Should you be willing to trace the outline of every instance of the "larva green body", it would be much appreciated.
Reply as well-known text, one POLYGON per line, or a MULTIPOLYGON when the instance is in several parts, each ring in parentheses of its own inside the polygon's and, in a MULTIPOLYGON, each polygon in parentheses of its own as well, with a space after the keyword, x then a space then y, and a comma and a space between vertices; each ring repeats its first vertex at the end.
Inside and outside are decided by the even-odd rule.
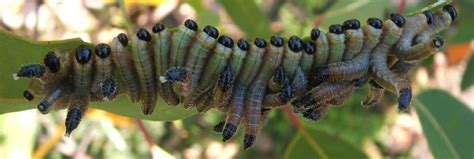
POLYGON ((134 64, 135 70, 137 71, 138 79, 140 83, 142 99, 142 111, 145 115, 149 115, 153 112, 156 105, 157 95, 155 84, 156 84, 156 80, 154 74, 153 62, 152 58, 152 54, 149 50, 148 46, 151 40, 151 36, 149 32, 142 28, 138 31, 136 36, 132 36, 131 43, 132 53, 132 57, 134 64))
POLYGON ((316 51, 316 45, 311 41, 307 41, 305 42, 304 43, 304 49, 301 60, 300 61, 300 67, 307 77, 308 76, 310 75, 310 72, 313 66, 314 60, 314 55, 316 51))
POLYGON ((344 35, 342 30, 342 26, 338 24, 334 24, 336 25, 331 25, 329 29, 330 32, 326 34, 329 44, 329 55, 328 60, 326 64, 330 64, 332 63, 341 61, 342 59, 345 48, 345 35, 344 35))
MULTIPOLYGON (((154 53, 155 79, 159 79, 159 77, 165 74, 169 68, 169 64, 171 37, 171 32, 167 29, 160 23, 158 23, 153 26, 152 32, 153 30, 151 46, 153 46, 154 53)), ((167 104, 172 105, 178 105, 178 98, 173 91, 171 82, 162 83, 157 81, 157 85, 158 93, 160 94, 167 104)))
POLYGON ((343 54, 342 61, 348 61, 350 60, 360 52, 363 45, 364 39, 364 34, 362 30, 361 28, 360 30, 360 22, 356 19, 352 19, 345 21, 343 25, 344 33, 346 39, 345 44, 345 50, 343 54))
POLYGON ((326 65, 327 62, 329 58, 329 44, 328 39, 326 35, 327 34, 316 29, 313 29, 311 38, 316 44, 316 52, 314 56, 314 61, 313 67, 317 67, 321 66, 326 65), (313 37, 313 32, 317 32, 315 34, 313 37))
POLYGON ((425 30, 421 31, 418 35, 420 36, 414 38, 414 43, 418 43, 418 44, 422 43, 423 39, 429 39, 429 36, 433 35, 440 32, 445 29, 450 28, 449 27, 455 19, 457 15, 456 11, 453 11, 452 8, 444 6, 442 10, 435 12, 435 16, 432 24, 428 26, 425 30))
POLYGON ((190 46, 191 45, 195 35, 197 34, 197 25, 194 21, 190 20, 186 20, 184 25, 182 25, 178 27, 178 31, 174 32, 171 39, 171 48, 170 57, 169 64, 170 62, 169 68, 178 67, 183 67, 185 63, 187 53, 190 46))
POLYGON ((290 79, 290 82, 293 78, 297 67, 298 68, 299 67, 299 63, 302 56, 303 43, 302 40, 295 36, 292 36, 288 41, 287 45, 285 45, 285 49, 284 56, 282 62, 283 69, 290 79))
POLYGON ((131 57, 130 50, 128 46, 128 37, 124 34, 120 34, 112 40, 111 50, 112 52, 111 54, 113 62, 115 67, 117 67, 118 73, 124 82, 126 87, 127 92, 131 101, 134 103, 139 101, 141 97, 140 96, 140 90, 138 81, 131 57))
MULTIPOLYGON (((408 28, 413 28, 411 29, 404 29, 402 35, 403 38, 401 38, 395 47, 395 52, 398 54, 402 55, 406 55, 408 54, 408 50, 413 50, 412 46, 413 42, 412 40, 416 35, 418 33, 427 28, 429 24, 428 23, 428 17, 423 14, 418 15, 407 18, 405 27, 408 28)), ((431 17, 433 16, 432 13, 427 12, 427 15, 431 15, 431 17)))

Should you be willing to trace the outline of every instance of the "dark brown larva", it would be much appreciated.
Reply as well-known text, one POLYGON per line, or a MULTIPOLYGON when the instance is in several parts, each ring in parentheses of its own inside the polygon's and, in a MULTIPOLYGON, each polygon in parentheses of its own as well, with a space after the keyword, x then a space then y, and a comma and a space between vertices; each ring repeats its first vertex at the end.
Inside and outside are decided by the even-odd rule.
POLYGON ((226 114, 226 119, 213 128, 222 135, 224 141, 231 139, 242 123, 244 127, 244 149, 251 147, 271 110, 291 103, 294 111, 313 121, 320 119, 326 115, 331 105, 341 105, 352 95, 353 91, 369 82, 369 94, 362 104, 368 106, 376 104, 383 96, 384 91, 388 90, 398 95, 399 111, 409 109, 412 95, 410 83, 407 78, 407 72, 423 59, 429 56, 444 44, 442 38, 431 36, 448 27, 457 16, 456 10, 450 4, 433 13, 427 11, 406 19, 399 15, 393 15, 385 21, 375 18, 369 18, 364 26, 356 19, 347 20, 341 25, 336 24, 331 26, 328 34, 313 28, 308 38, 292 36, 285 42, 283 37, 273 36, 268 42, 261 38, 257 38, 251 43, 241 39, 234 45, 234 39, 220 34, 215 27, 207 26, 200 32, 194 20, 188 20, 177 29, 167 29, 161 24, 154 25, 151 33, 142 28, 129 39, 125 34, 120 34, 113 40, 111 45, 98 44, 94 52, 83 44, 64 53, 53 51, 47 53, 43 64, 33 64, 22 67, 13 77, 30 78, 30 85, 24 96, 28 101, 38 96, 41 100, 38 109, 44 114, 52 110, 67 108, 66 135, 70 134, 79 124, 90 102, 103 102, 111 100, 120 93, 127 93, 132 102, 142 101, 142 112, 146 115, 153 113, 157 100, 162 100, 171 105, 181 104, 188 108, 195 107, 201 113, 215 107, 226 114))

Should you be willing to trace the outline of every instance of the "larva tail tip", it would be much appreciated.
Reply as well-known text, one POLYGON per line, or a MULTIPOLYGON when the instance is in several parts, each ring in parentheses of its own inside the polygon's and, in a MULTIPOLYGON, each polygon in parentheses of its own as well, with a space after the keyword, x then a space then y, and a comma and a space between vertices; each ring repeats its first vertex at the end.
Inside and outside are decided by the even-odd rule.
POLYGON ((410 88, 404 88, 399 91, 398 104, 399 113, 400 112, 402 112, 408 109, 409 108, 412 96, 412 93, 410 88))
POLYGON ((164 76, 160 76, 159 79, 161 83, 165 83, 168 82, 167 78, 164 76))
POLYGON ((231 123, 227 123, 224 128, 222 134, 223 140, 222 138, 223 142, 225 142, 231 138, 232 138, 232 137, 236 131, 237 127, 236 125, 231 123))
POLYGON ((252 147, 255 141, 256 137, 255 135, 251 134, 245 134, 244 138, 244 142, 242 143, 244 143, 243 147, 244 145, 244 150, 246 150, 251 147, 252 147))
POLYGON ((13 79, 16 80, 18 80, 20 77, 16 74, 11 74, 13 75, 13 79))
POLYGON ((66 131, 64 135, 66 137, 70 137, 71 132, 66 131))

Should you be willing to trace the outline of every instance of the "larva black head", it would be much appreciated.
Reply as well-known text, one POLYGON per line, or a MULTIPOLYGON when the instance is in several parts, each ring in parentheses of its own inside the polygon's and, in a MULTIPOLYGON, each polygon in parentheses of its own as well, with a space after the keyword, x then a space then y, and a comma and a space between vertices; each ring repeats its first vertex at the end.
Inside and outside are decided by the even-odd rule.
POLYGON ((117 37, 119 41, 123 46, 127 46, 128 44, 128 38, 126 34, 122 33, 119 33, 117 37))
POLYGON ((457 12, 455 8, 456 7, 454 7, 451 5, 446 5, 443 7, 443 11, 448 12, 451 17, 452 21, 454 21, 457 17, 457 12))
POLYGON ((237 45, 241 50, 248 51, 250 47, 250 45, 247 40, 243 39, 239 39, 238 43, 237 44, 237 45))
POLYGON ((289 40, 288 41, 288 46, 290 50, 294 52, 298 52, 302 50, 303 48, 303 42, 299 37, 295 36, 291 36, 289 40))
POLYGON ((72 107, 74 108, 70 108, 68 111, 65 124, 66 130, 65 136, 70 136, 71 132, 75 129, 76 129, 80 122, 83 115, 80 109, 78 108, 72 107))
POLYGON ((44 101, 42 101, 38 104, 37 108, 42 114, 46 114, 49 113, 51 106, 51 105, 47 103, 49 102, 44 101))
POLYGON ((97 45, 96 45, 95 49, 95 53, 98 57, 103 58, 107 58, 111 53, 111 49, 109 45, 107 44, 101 43, 97 45))
POLYGON ((360 28, 360 21, 356 19, 348 19, 350 20, 346 20, 343 24, 343 29, 346 30, 353 29, 351 30, 356 30, 360 28))
POLYGON ((165 26, 164 25, 160 23, 155 23, 157 24, 153 25, 152 30, 153 33, 158 33, 164 30, 165 28, 165 26))
POLYGON ((30 101, 34 99, 34 97, 29 91, 25 90, 23 93, 23 97, 27 100, 30 101))
POLYGON ((81 64, 85 64, 89 62, 91 60, 92 54, 90 49, 84 45, 80 45, 76 48, 75 53, 75 57, 76 61, 80 63, 81 64))
POLYGON ((257 38, 254 40, 254 44, 258 47, 261 48, 265 48, 267 44, 266 45, 266 41, 262 38, 257 38))
POLYGON ((329 32, 332 33, 337 34, 341 34, 343 33, 343 29, 342 25, 338 24, 334 24, 329 27, 329 32))
POLYGON ((391 14, 390 15, 390 19, 400 28, 402 28, 404 26, 405 22, 405 18, 402 16, 398 14, 394 13, 393 13, 391 14))
POLYGON ((423 13, 426 18, 427 25, 428 24, 432 24, 432 23, 434 20, 434 15, 432 11, 430 10, 426 10, 428 11, 424 11, 423 13))
POLYGON ((224 36, 220 36, 218 40, 218 42, 228 48, 232 48, 234 44, 234 41, 228 36, 222 35, 224 36))
POLYGON ((232 137, 235 133, 237 129, 237 125, 236 125, 232 123, 226 123, 222 133, 222 137, 223 137, 222 141, 225 142, 231 138, 232 138, 232 137))
POLYGON ((44 59, 44 63, 47 68, 52 72, 54 73, 59 71, 61 63, 59 58, 53 51, 49 51, 51 52, 48 52, 44 59))
POLYGON ((203 30, 206 34, 214 38, 214 40, 215 38, 216 40, 219 35, 219 31, 213 26, 207 25, 203 30))
POLYGON ((310 35, 311 33, 310 38, 314 41, 315 41, 319 38, 320 34, 321 34, 319 29, 315 28, 313 30, 312 28, 310 35))
POLYGON ((304 44, 304 50, 307 54, 311 55, 315 53, 316 51, 316 47, 314 43, 315 42, 310 41, 306 41, 304 44))
POLYGON ((411 88, 404 88, 399 91, 398 104, 398 109, 400 112, 408 109, 411 101, 412 95, 412 93, 411 88))
POLYGON ((438 36, 433 39, 433 43, 436 48, 441 48, 444 44, 444 39, 442 37, 438 36))
POLYGON ((150 33, 144 28, 141 28, 137 31, 136 36, 139 38, 137 39, 143 40, 147 42, 150 42, 152 38, 150 33))
POLYGON ((367 20, 367 24, 368 24, 373 27, 377 29, 382 29, 383 25, 383 23, 381 19, 377 18, 370 18, 367 20))
POLYGON ((196 31, 197 31, 198 27, 197 23, 193 20, 189 19, 188 19, 184 22, 184 26, 189 29, 196 31))
POLYGON ((245 134, 244 137, 244 144, 243 142, 244 150, 245 150, 249 148, 254 144, 256 137, 255 135, 251 134, 245 134))
POLYGON ((270 42, 273 46, 278 47, 282 47, 284 43, 284 41, 282 37, 278 36, 272 36, 270 40, 270 42))

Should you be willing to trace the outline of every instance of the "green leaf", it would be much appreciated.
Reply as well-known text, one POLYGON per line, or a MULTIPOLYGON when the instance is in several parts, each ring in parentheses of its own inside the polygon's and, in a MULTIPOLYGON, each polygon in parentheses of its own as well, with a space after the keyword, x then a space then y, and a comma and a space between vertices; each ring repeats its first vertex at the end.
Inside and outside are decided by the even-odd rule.
POLYGON ((466 67, 466 69, 463 76, 461 84, 461 88, 463 91, 470 87, 470 86, 474 85, 474 56, 471 56, 471 57, 466 67))
POLYGON ((285 152, 284 157, 285 159, 302 158, 356 158, 361 159, 369 157, 357 147, 351 144, 347 141, 332 134, 324 131, 322 129, 310 127, 306 129, 308 132, 309 136, 302 135, 302 133, 298 133, 289 145, 285 152))
MULTIPOLYGON (((81 44, 85 44, 93 48, 93 44, 84 42, 78 38, 65 40, 37 42, 22 38, 3 30, 0 30, 0 50, 2 50, 2 58, 0 58, 0 82, 3 82, 0 86, 0 114, 19 111, 36 108, 37 101, 29 102, 23 99, 22 92, 27 89, 28 83, 28 79, 13 80, 12 74, 19 70, 22 65, 34 63, 42 63, 43 58, 48 51, 56 49, 63 51, 73 48, 81 44)), ((140 103, 131 104, 128 100, 126 96, 123 95, 113 102, 97 103, 90 103, 91 107, 100 109, 120 115, 149 120, 165 120, 165 121, 181 119, 192 115, 196 113, 195 110, 185 109, 180 106, 169 106, 161 100, 158 101, 157 108, 151 117, 145 117, 140 111, 140 103)))
POLYGON ((235 24, 246 33, 249 39, 256 37, 262 37, 268 39, 271 35, 271 30, 270 23, 263 12, 259 8, 256 4, 254 0, 219 0, 219 2, 225 9, 235 24))
POLYGON ((418 94, 414 104, 416 109, 426 137, 428 141, 431 151, 435 158, 472 158, 474 155, 474 151, 471 150, 474 146, 474 139, 472 136, 474 133, 474 113, 464 104, 446 92, 441 90, 428 90, 418 94))

